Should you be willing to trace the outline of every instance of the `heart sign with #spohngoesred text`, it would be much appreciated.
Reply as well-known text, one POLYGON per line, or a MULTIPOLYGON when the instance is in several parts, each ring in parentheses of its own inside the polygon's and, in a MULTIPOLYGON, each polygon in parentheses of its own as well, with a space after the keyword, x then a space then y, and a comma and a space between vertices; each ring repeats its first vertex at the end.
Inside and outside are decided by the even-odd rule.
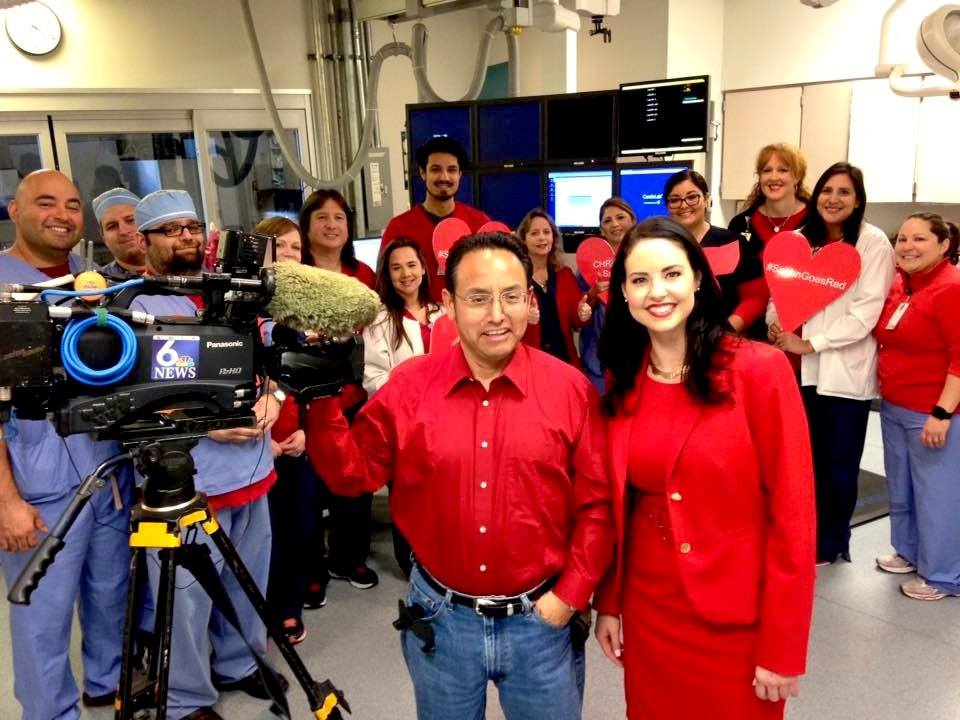
POLYGON ((779 320, 780 325, 784 331, 792 332, 849 290, 857 279, 861 266, 861 257, 853 246, 842 242, 833 242, 823 247, 814 254, 808 240, 798 232, 786 231, 773 236, 765 248, 763 254, 764 273, 779 320))
MULTIPOLYGON (((577 267, 580 274, 591 288, 599 282, 609 282, 615 252, 607 242, 601 238, 595 237, 589 237, 580 244, 576 251, 576 257, 577 267)), ((606 304, 609 293, 605 291, 599 294, 600 299, 606 304)))
POLYGON ((511 234, 510 228, 504 223, 497 221, 489 221, 476 230, 478 233, 495 232, 499 232, 507 234, 511 234))
POLYGON ((702 248, 713 273, 717 277, 730 274, 735 270, 739 263, 741 255, 739 241, 733 241, 723 245, 717 246, 711 246, 702 248))
POLYGON ((467 223, 458 218, 447 218, 438 223, 435 227, 432 237, 432 245, 438 265, 438 275, 443 275, 449 251, 456 242, 463 237, 470 235, 471 231, 467 223))

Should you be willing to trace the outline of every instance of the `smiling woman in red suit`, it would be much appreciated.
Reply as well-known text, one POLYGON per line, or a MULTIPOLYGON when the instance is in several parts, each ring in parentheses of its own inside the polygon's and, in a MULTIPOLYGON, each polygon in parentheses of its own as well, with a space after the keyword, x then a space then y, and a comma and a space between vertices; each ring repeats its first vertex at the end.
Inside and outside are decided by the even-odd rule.
POLYGON ((797 694, 799 676, 803 673, 813 604, 815 525, 812 461, 802 402, 788 361, 778 350, 731 335, 719 290, 702 250, 686 229, 670 219, 654 218, 633 227, 619 248, 612 271, 607 319, 600 342, 600 358, 610 374, 604 405, 610 420, 608 438, 611 484, 618 541, 616 562, 594 598, 599 615, 596 634, 607 657, 624 669, 628 717, 646 720, 750 720, 782 717, 786 698, 797 694))

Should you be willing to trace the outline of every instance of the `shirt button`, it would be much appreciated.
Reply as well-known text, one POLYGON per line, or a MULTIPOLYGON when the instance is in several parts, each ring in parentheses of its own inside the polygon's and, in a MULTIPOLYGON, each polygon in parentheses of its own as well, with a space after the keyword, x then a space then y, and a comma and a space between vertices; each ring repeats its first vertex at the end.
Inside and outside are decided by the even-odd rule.
POLYGON ((681 544, 679 549, 681 554, 686 554, 690 553, 691 549, 692 549, 690 544, 685 542, 681 544))
POLYGON ((488 442, 486 441, 482 441, 480 445, 481 445, 481 448, 487 448, 488 446, 488 442))
POLYGON ((489 402, 488 400, 483 400, 482 402, 482 406, 484 407, 488 407, 490 403, 489 402))
POLYGON ((487 567, 485 564, 481 564, 479 567, 480 572, 486 572, 487 567))
POLYGON ((479 531, 481 534, 485 534, 487 530, 485 526, 481 526, 479 527, 479 531))
POLYGON ((675 492, 670 495, 670 500, 678 502, 682 500, 682 496, 679 492, 675 492))
POLYGON ((486 489, 487 487, 487 483, 484 481, 483 480, 480 484, 480 488, 482 489, 486 489))

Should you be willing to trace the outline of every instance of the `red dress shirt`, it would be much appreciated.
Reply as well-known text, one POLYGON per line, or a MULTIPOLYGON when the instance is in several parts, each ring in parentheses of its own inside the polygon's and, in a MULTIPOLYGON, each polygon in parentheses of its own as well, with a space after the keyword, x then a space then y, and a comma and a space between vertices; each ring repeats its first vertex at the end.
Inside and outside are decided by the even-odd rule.
MULTIPOLYGON (((437 274, 438 266, 433 247, 432 241, 435 224, 433 219, 429 216, 421 205, 417 206, 391 219, 385 228, 382 239, 382 247, 386 246, 388 242, 397 237, 404 237, 414 240, 419 245, 426 260, 427 270, 431 280, 431 289, 434 300, 439 302, 441 298, 441 291, 445 286, 444 276, 437 274)), ((480 227, 491 220, 486 214, 464 203, 455 202, 454 212, 442 219, 457 218, 466 222, 472 232, 476 232, 480 227)))
POLYGON ((960 270, 945 260, 928 272, 910 276, 899 270, 874 331, 879 347, 878 370, 882 397, 892 404, 918 412, 929 413, 939 400, 948 374, 960 375, 960 270), (894 329, 886 329, 892 315, 904 301, 909 305, 894 329))
POLYGON ((520 344, 503 374, 491 383, 489 393, 472 376, 461 349, 412 358, 394 369, 389 380, 356 417, 351 430, 331 399, 311 402, 306 413, 307 452, 316 470, 335 493, 354 494, 374 491, 392 479, 391 508, 394 521, 427 571, 443 584, 462 593, 481 596, 520 594, 559 573, 554 592, 569 605, 583 609, 612 557, 614 538, 604 460, 604 436, 595 390, 579 371, 551 356, 520 344))

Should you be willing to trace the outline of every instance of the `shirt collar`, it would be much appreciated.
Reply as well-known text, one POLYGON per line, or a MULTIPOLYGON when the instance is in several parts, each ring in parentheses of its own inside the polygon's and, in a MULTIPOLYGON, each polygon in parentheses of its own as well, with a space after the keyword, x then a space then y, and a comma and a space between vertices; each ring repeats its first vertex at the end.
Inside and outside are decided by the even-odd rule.
POLYGON ((898 273, 903 277, 904 285, 911 294, 927 287, 935 281, 951 263, 945 257, 940 263, 929 270, 925 272, 911 275, 898 268, 898 273))
MULTIPOLYGON (((524 343, 519 342, 513 355, 501 376, 495 379, 494 384, 505 380, 511 384, 525 397, 527 393, 530 359, 529 350, 524 343)), ((448 353, 447 376, 444 384, 447 388, 445 396, 449 396, 465 382, 473 379, 473 375, 465 358, 462 348, 459 344, 448 353)))

